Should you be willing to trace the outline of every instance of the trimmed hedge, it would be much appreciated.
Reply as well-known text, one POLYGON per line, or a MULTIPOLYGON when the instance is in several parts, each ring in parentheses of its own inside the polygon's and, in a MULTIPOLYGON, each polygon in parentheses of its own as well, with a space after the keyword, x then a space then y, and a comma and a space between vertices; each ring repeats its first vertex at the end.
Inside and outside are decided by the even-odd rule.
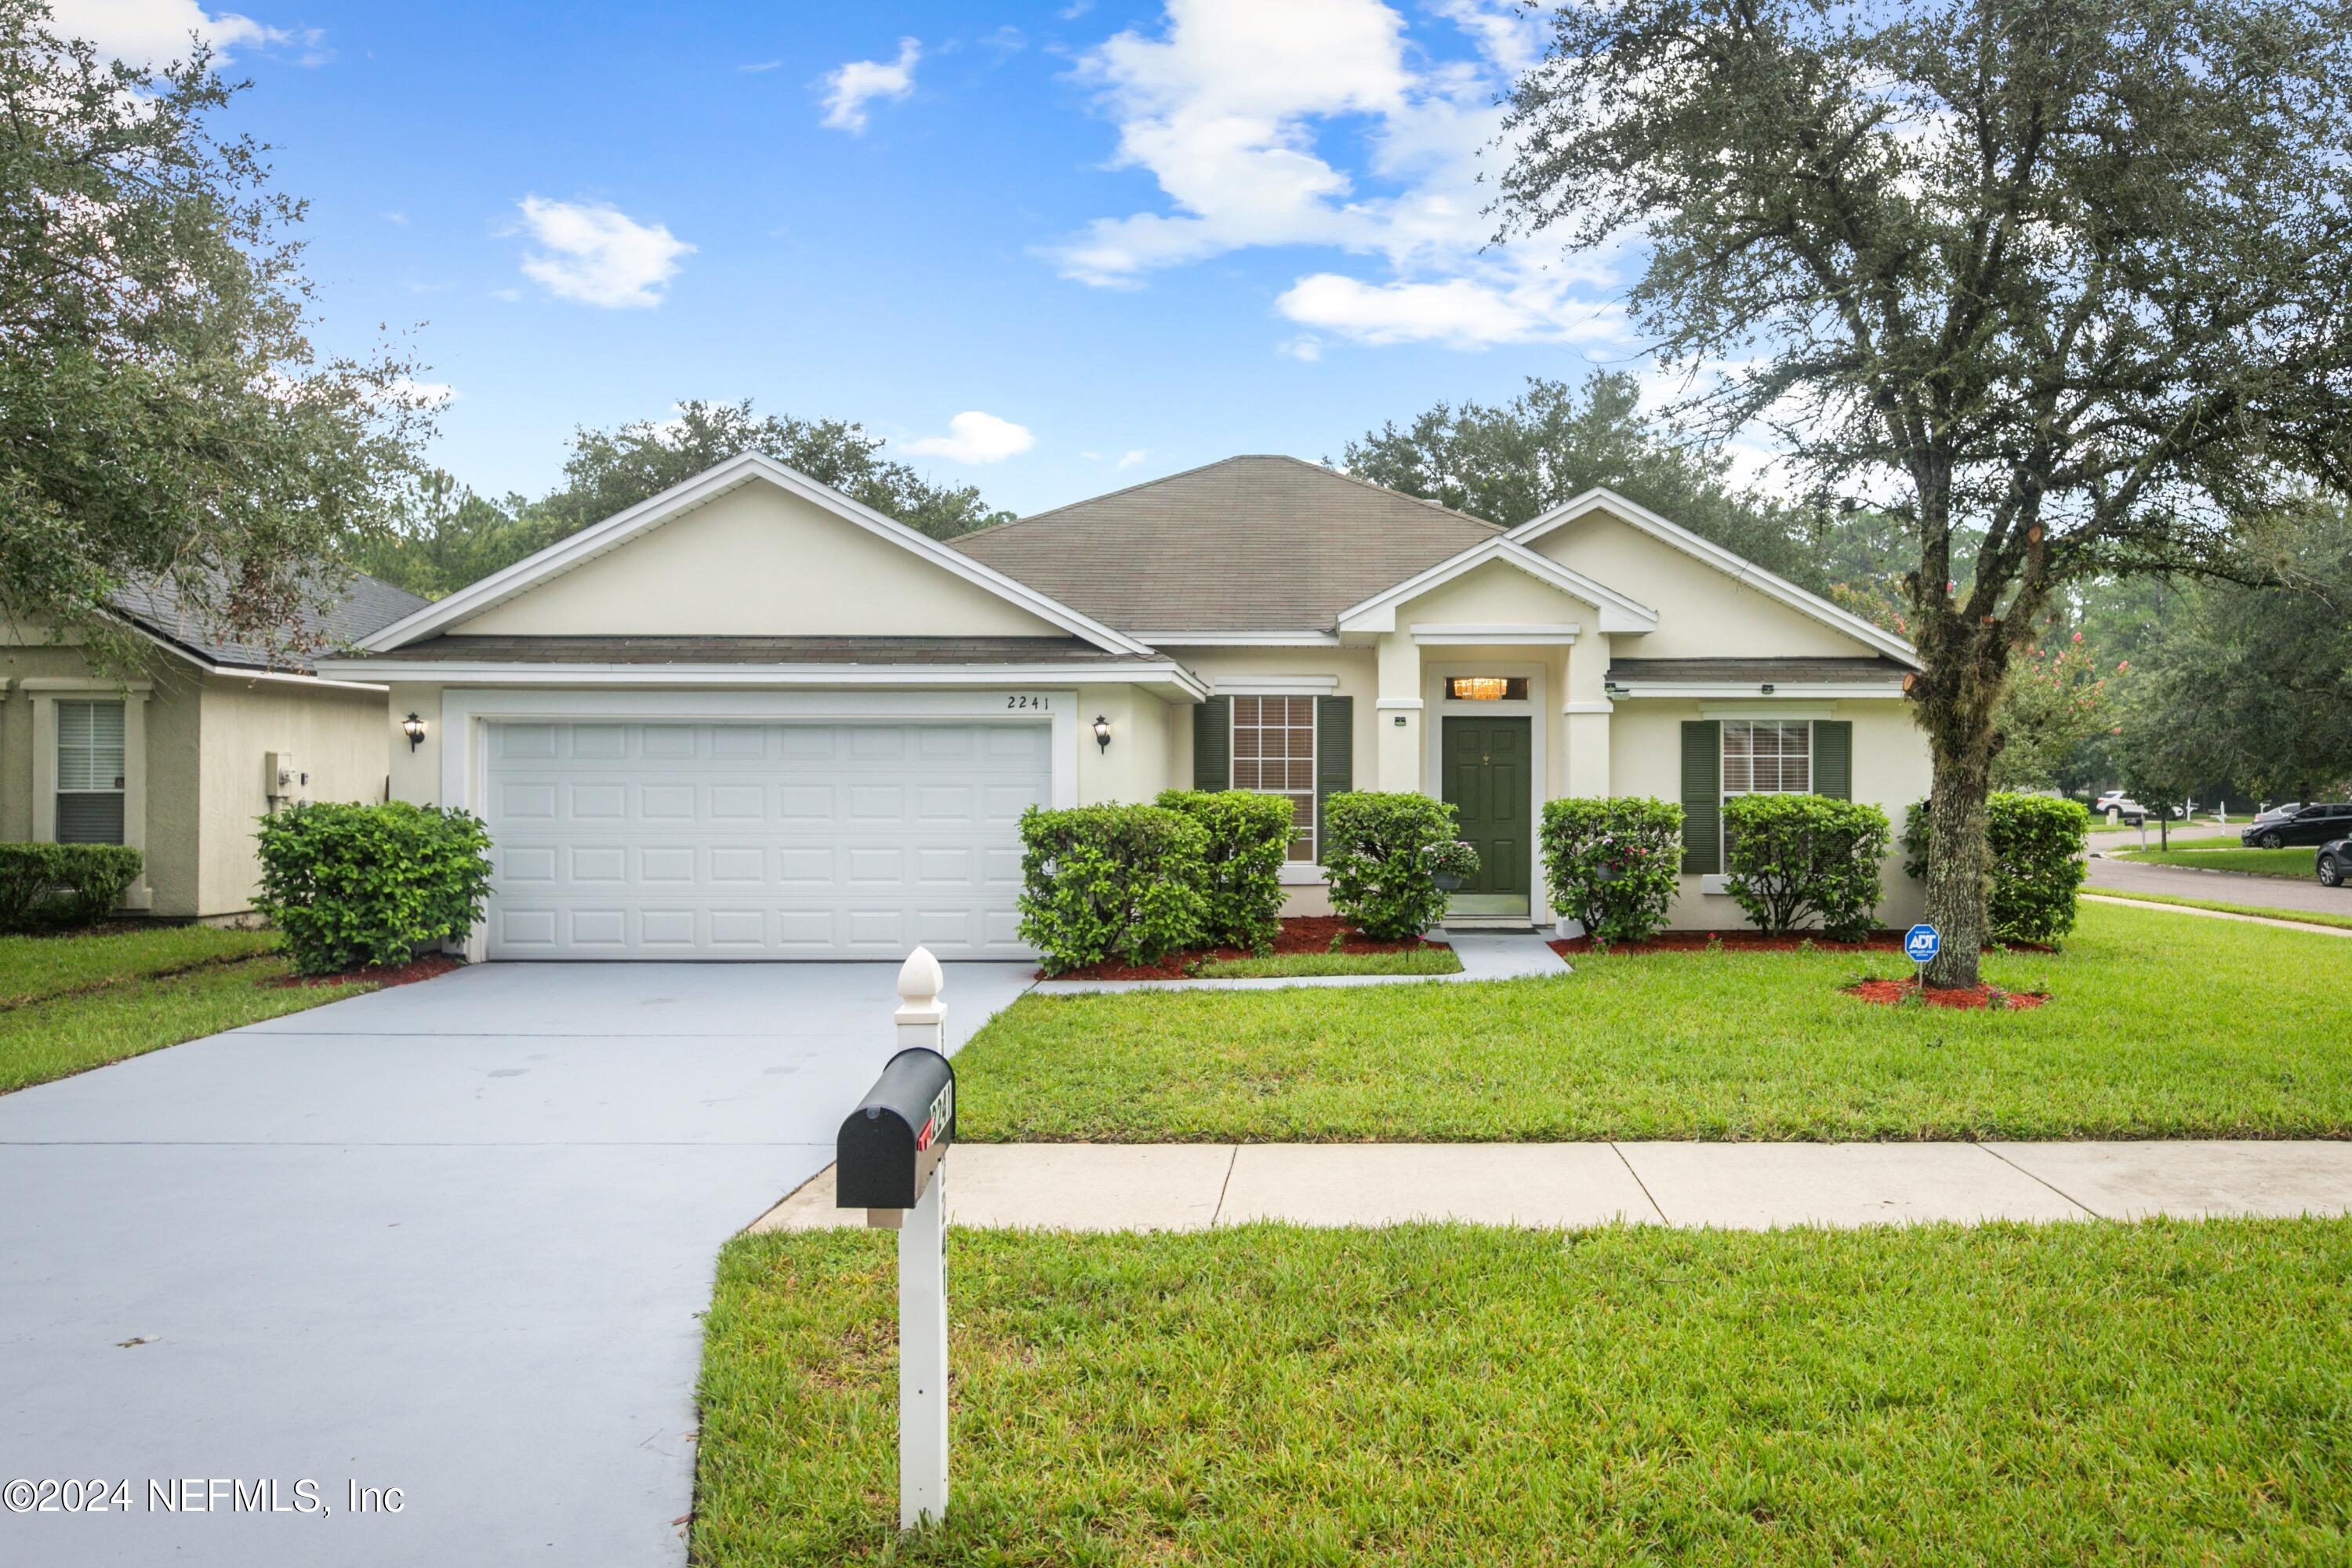
POLYGON ((1579 921, 1598 946, 1644 940, 1664 928, 1668 908, 1678 888, 1684 813, 1677 804, 1652 798, 1559 798, 1544 803, 1541 840, 1550 908, 1579 921))
POLYGON ((1285 897, 1280 877, 1296 828, 1295 810, 1286 797, 1239 791, 1204 792, 1171 789, 1158 796, 1158 806, 1182 814, 1200 826, 1205 835, 1202 888, 1206 902, 1203 924, 1204 944, 1268 952, 1278 931, 1279 912, 1285 897))
POLYGON ((118 845, 37 843, 0 843, 0 930, 16 931, 90 925, 103 920, 139 877, 144 861, 140 850, 118 845))
POLYGON ((1725 805, 1727 886, 1754 924, 1768 934, 1785 934, 1816 920, 1824 936, 1856 941, 1873 931, 1881 893, 1880 863, 1889 842, 1890 826, 1885 813, 1874 805, 1812 795, 1754 795, 1731 797, 1725 805))
MULTIPOLYGON (((2085 852, 2092 814, 2080 802, 2045 796, 2003 792, 1988 796, 1987 833, 1991 868, 1988 919, 1994 941, 2052 943, 2072 932, 2077 920, 2077 895, 2087 873, 2085 852)), ((1916 879, 1925 878, 1930 837, 1927 804, 1920 801, 1908 807, 1903 838, 1906 873, 1916 879)))
POLYGON ((1468 878, 1479 868, 1476 852, 1456 838, 1456 808, 1417 793, 1349 792, 1332 795, 1326 800, 1320 860, 1329 876, 1329 895, 1335 911, 1375 940, 1401 940, 1420 934, 1444 916, 1449 895, 1436 884, 1437 877, 1468 878))
POLYGON ((1173 951, 1201 943, 1209 908, 1203 889, 1208 834, 1187 812, 1150 805, 1099 805, 1061 809, 1031 806, 1022 816, 1024 889, 1018 899, 1021 937, 1040 952, 1046 973, 1053 975, 1117 956, 1131 963, 1153 963, 1173 951))
POLYGON ((255 907, 284 933, 286 950, 298 973, 320 974, 405 963, 429 944, 464 938, 481 918, 488 892, 489 837, 482 821, 467 813, 396 802, 378 805, 324 803, 298 805, 260 819, 257 834, 262 879, 255 907))

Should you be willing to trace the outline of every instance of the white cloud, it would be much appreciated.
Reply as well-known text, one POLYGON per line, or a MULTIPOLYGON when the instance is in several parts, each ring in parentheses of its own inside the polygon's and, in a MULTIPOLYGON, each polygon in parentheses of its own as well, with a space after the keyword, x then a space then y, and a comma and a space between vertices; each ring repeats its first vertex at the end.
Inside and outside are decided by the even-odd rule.
POLYGON ((405 377, 399 377, 388 384, 386 401, 424 409, 438 408, 457 400, 460 395, 449 383, 420 382, 405 377))
POLYGON ((949 424, 949 434, 898 443, 899 449, 910 454, 940 457, 959 463, 982 464, 996 462, 1026 451, 1035 446, 1035 436, 1026 427, 981 411, 965 411, 953 416, 949 424))
POLYGON ((1462 276, 1437 281, 1402 281, 1378 285, 1328 271, 1303 278, 1276 300, 1276 309, 1288 320, 1369 344, 1430 342, 1470 350, 1510 342, 1602 341, 1618 336, 1620 311, 1613 304, 1578 300, 1556 279, 1542 275, 1513 277, 1507 272, 1492 282, 1462 276))
MULTIPOLYGON (((188 57, 192 35, 202 37, 226 58, 228 51, 240 47, 302 45, 314 49, 324 35, 314 29, 283 29, 230 11, 210 16, 196 0, 58 0, 53 8, 55 32, 89 40, 102 52, 133 65, 160 66, 188 57)), ((327 56, 315 52, 303 58, 302 64, 321 63, 327 56)))
POLYGON ((1113 463, 1114 470, 1122 470, 1142 464, 1149 457, 1148 449, 1138 449, 1128 450, 1113 463))
POLYGON ((659 304, 664 286, 678 271, 678 259, 697 247, 674 237, 663 224, 636 222, 609 205, 549 201, 531 195, 520 203, 522 223, 541 248, 523 257, 521 271, 560 298, 605 308, 650 307, 659 304))
POLYGON ((1277 343, 1276 352, 1286 356, 1308 363, 1319 362, 1322 353, 1322 340, 1310 333, 1299 335, 1277 343))
POLYGON ((871 60, 850 61, 827 73, 824 125, 858 134, 868 123, 865 106, 875 99, 903 100, 912 93, 914 68, 920 57, 920 45, 914 37, 901 37, 896 61, 887 64, 871 60))
POLYGON ((745 64, 738 67, 739 71, 749 74, 765 73, 782 68, 787 61, 780 58, 762 61, 745 64))

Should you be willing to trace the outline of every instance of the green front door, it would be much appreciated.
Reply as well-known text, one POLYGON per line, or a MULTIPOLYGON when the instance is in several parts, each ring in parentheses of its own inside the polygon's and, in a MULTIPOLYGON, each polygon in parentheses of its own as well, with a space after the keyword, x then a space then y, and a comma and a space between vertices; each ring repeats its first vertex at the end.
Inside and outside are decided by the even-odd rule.
POLYGON ((1531 723, 1527 716, 1482 716, 1444 717, 1441 742, 1443 800, 1457 808, 1459 835, 1479 853, 1480 869, 1454 896, 1451 908, 1456 913, 1525 913, 1528 906, 1531 847, 1531 723))

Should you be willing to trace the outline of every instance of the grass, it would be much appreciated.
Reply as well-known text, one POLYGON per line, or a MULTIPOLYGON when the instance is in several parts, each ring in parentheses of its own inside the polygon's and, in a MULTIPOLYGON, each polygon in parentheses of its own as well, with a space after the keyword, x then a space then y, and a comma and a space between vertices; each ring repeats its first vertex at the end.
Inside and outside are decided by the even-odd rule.
POLYGON ((892 1563, 960 1565, 1684 1563, 2339 1563, 2352 1558, 2351 1221, 2300 1220, 1754 1233, 1622 1229, 1562 1233, 1453 1226, 1318 1232, 1265 1226, 1175 1236, 951 1231, 953 1499, 945 1525, 901 1544, 897 1535, 892 1237, 863 1231, 743 1236, 725 1248, 707 1329, 691 1560, 704 1568, 892 1563))
POLYGON ((2130 850, 2112 852, 2111 858, 2134 862, 2301 879, 2313 878, 2316 847, 2292 847, 2276 849, 2242 847, 2130 850))
POLYGON ((1204 962, 1197 972, 1199 978, 1286 978, 1341 975, 1437 975, 1459 973, 1463 967, 1457 955, 1449 948, 1441 946, 1395 952, 1365 953, 1298 953, 1204 962))
POLYGON ((2352 914, 2295 910, 2101 887, 2084 889, 2090 896, 2217 911, 2352 930, 2352 914))
POLYGON ((1451 1141, 2254 1137, 2352 1137, 2352 944, 2328 936, 2088 903, 2064 952, 1989 954, 1985 976, 2006 990, 2051 992, 2048 1006, 2002 1013, 1872 1006, 1840 993, 1856 976, 1908 974, 1899 954, 1712 952, 1582 955, 1562 977, 1461 984, 1024 998, 988 1024, 959 1056, 959 1135, 969 1141, 1451 1141))
POLYGON ((143 929, 88 935, 0 939, 0 1092, 7 1092, 244 1025, 299 1011, 373 989, 372 983, 286 988, 267 984, 289 973, 271 933, 182 927, 143 929))

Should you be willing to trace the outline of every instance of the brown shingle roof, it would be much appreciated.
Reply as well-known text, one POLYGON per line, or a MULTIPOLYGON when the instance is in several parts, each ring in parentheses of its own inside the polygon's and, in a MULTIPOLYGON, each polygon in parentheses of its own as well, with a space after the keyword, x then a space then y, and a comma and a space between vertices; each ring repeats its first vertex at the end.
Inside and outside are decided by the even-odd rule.
POLYGON ((1130 633, 1328 631, 1342 610, 1503 531, 1493 524, 1291 458, 1244 455, 948 541, 952 547, 1117 629, 1130 633))

